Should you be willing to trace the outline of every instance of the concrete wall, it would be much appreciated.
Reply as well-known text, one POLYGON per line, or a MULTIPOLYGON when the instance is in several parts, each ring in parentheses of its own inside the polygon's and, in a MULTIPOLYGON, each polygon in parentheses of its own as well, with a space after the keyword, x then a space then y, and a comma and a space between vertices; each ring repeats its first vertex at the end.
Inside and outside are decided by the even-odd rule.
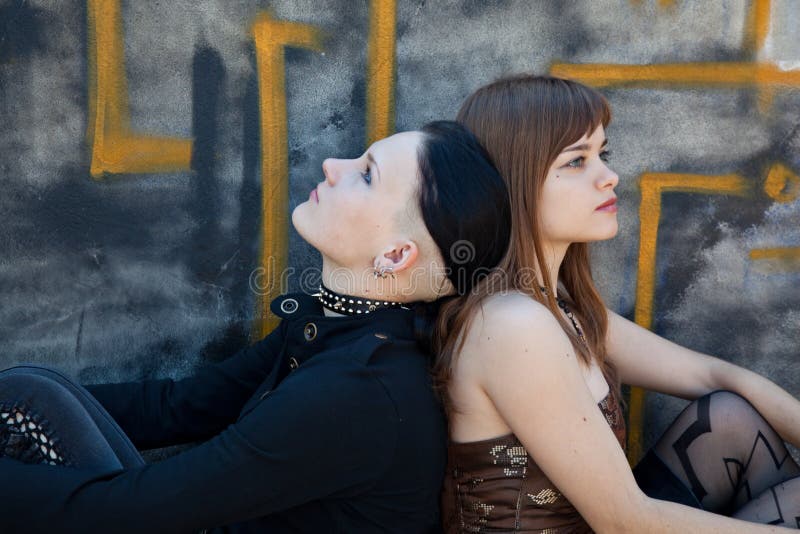
MULTIPOLYGON (((295 267, 288 289, 301 287, 300 270, 317 264, 318 256, 291 231, 287 215, 322 177, 319 165, 326 156, 357 156, 369 140, 437 118, 450 118, 469 91, 503 74, 520 71, 553 72, 601 86, 616 114, 609 131, 613 165, 620 175, 620 236, 595 248, 595 275, 610 307, 678 343, 734 361, 766 375, 800 396, 800 223, 800 10, 793 0, 754 1, 618 0, 554 2, 447 0, 335 0, 134 2, 122 0, 3 0, 0 11, 0 367, 27 360, 63 369, 85 382, 184 375, 203 362, 221 359, 270 327, 262 312, 270 287, 259 268, 295 267)), ((633 392, 634 447, 650 445, 684 402, 633 392)))

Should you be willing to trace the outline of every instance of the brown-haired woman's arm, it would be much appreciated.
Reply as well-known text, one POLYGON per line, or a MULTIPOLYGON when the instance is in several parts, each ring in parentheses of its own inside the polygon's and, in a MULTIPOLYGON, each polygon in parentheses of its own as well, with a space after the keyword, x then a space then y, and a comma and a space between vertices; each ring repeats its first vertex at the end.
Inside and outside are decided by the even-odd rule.
POLYGON ((779 532, 779 527, 750 523, 676 504, 649 498, 639 489, 623 452, 586 384, 580 365, 569 340, 549 310, 531 299, 516 295, 490 298, 468 332, 462 356, 481 363, 481 386, 491 400, 499 415, 516 435, 545 474, 574 506, 594 530, 600 533, 648 532, 653 533, 682 532, 740 532, 744 533, 779 532))
POLYGON ((622 382, 635 386, 692 400, 713 391, 728 390, 738 394, 747 399, 783 439, 800 447, 800 401, 765 377, 724 360, 694 351, 671 342, 608 310, 608 327, 606 341, 608 357, 615 366, 622 382))

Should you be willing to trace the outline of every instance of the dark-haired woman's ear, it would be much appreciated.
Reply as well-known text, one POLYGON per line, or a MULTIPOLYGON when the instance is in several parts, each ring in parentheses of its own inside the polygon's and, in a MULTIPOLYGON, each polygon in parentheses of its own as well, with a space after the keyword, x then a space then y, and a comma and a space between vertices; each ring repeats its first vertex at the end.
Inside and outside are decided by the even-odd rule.
POLYGON ((375 259, 373 266, 376 272, 384 272, 387 274, 397 274, 414 266, 417 262, 419 254, 419 249, 417 245, 414 241, 404 241, 390 245, 379 254, 375 259))

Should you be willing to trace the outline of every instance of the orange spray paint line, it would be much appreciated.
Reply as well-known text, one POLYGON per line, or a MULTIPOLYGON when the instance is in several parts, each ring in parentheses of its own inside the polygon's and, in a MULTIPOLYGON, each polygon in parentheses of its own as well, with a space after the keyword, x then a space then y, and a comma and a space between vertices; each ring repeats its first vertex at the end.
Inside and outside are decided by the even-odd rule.
POLYGON ((90 175, 95 178, 100 178, 107 173, 117 174, 186 171, 190 169, 192 141, 173 137, 158 137, 134 133, 131 129, 124 55, 121 13, 119 0, 89 0, 87 7, 88 16, 89 56, 89 119, 87 123, 87 139, 91 148, 90 175))
POLYGON ((259 293, 255 334, 259 340, 277 326, 279 319, 270 312, 268 303, 280 293, 280 276, 287 266, 288 254, 288 147, 284 47, 288 46, 301 47, 321 51, 321 34, 318 29, 310 25, 273 19, 268 13, 260 12, 252 25, 258 75, 261 148, 262 201, 261 210, 262 225, 259 264, 267 284, 264 291, 259 293))
MULTIPOLYGON (((691 174, 647 173, 640 176, 640 186, 641 198, 639 212, 640 217, 639 248, 635 313, 634 321, 644 328, 651 329, 653 321, 653 309, 655 294, 657 242, 661 208, 662 194, 669 192, 682 192, 708 194, 745 195, 748 191, 747 182, 738 175, 728 175, 712 176, 691 174)), ((638 461, 643 451, 643 426, 645 393, 643 389, 632 386, 629 407, 628 460, 633 465, 638 461)))
POLYGON ((370 30, 368 48, 368 64, 366 100, 366 140, 368 145, 394 133, 395 123, 396 19, 396 0, 370 0, 370 30))

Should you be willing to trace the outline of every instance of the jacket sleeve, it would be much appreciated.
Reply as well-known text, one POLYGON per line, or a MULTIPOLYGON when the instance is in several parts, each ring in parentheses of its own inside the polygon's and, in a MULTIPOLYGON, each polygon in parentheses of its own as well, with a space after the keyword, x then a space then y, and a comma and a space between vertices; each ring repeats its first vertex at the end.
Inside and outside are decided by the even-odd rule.
POLYGON ((355 364, 345 369, 310 365, 295 371, 243 418, 210 441, 158 463, 119 472, 94 472, 53 466, 29 465, 0 458, 0 531, 46 532, 56 524, 65 532, 182 532, 244 521, 325 497, 346 498, 370 488, 391 465, 398 434, 398 415, 390 397, 368 370, 355 364))
POLYGON ((167 446, 206 439, 218 433, 236 419, 242 407, 269 373, 281 350, 286 326, 283 322, 265 338, 217 364, 200 368, 194 375, 180 380, 162 379, 112 384, 90 385, 86 387, 110 414, 137 447, 143 449, 167 446))

